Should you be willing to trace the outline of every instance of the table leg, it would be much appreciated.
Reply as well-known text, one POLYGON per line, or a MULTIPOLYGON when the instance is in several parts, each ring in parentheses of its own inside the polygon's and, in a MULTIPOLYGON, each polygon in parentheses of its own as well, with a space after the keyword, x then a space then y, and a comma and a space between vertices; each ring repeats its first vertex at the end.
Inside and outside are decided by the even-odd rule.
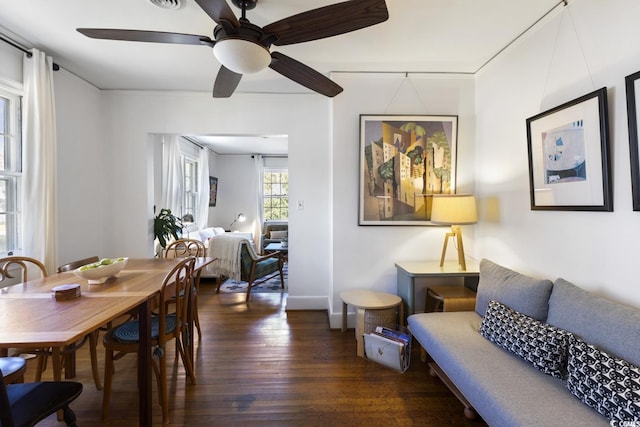
POLYGON ((357 356, 365 358, 364 351, 364 338, 363 336, 365 332, 365 324, 364 319, 366 310, 357 306, 355 333, 357 349, 357 356))
POLYGON ((64 359, 65 379, 70 379, 75 378, 76 374, 76 351, 69 351, 64 359))
POLYGON ((152 382, 151 377, 152 373, 151 344, 151 314, 150 301, 148 300, 138 306, 139 330, 140 336, 138 354, 138 375, 139 397, 139 426, 152 426, 152 382))
POLYGON ((403 317, 400 324, 405 324, 406 320, 404 316, 408 316, 415 313, 415 304, 414 300, 415 288, 415 279, 411 276, 399 268, 397 274, 397 294, 402 300, 403 306, 403 317))
POLYGON ((61 355, 61 351, 60 347, 52 347, 52 357, 53 371, 54 381, 61 381, 62 377, 62 368, 61 355))
POLYGON ((347 330, 347 311, 348 307, 347 303, 344 303, 343 301, 342 320, 342 326, 341 331, 344 332, 347 330))

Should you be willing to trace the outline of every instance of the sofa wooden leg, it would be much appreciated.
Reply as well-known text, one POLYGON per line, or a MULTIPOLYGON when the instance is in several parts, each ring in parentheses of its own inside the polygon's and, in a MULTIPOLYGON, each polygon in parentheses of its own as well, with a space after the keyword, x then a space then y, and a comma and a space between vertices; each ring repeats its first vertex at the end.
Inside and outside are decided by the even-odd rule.
POLYGON ((462 403, 464 407, 464 415, 467 419, 472 420, 476 419, 478 415, 476 411, 463 395, 435 362, 430 362, 432 363, 428 363, 430 375, 433 377, 438 377, 449 389, 458 399, 462 403))
POLYGON ((471 407, 465 407, 464 410, 464 414, 465 418, 470 419, 468 420, 473 420, 477 419, 478 415, 475 410, 471 407))

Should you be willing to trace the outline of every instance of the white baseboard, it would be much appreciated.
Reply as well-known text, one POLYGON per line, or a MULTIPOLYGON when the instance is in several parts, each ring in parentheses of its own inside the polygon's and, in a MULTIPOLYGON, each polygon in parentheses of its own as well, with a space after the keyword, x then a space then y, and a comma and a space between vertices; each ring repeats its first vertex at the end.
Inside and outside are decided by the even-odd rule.
POLYGON ((288 295, 287 298, 287 310, 321 310, 329 308, 329 302, 328 297, 319 296, 311 297, 312 296, 304 297, 306 296, 300 297, 288 295))

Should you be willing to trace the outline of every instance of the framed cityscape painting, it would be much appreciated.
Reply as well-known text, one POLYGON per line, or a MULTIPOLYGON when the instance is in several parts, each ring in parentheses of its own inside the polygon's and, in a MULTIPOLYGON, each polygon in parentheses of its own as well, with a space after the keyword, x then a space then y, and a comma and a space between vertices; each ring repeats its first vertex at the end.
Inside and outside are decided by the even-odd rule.
POLYGON ((360 119, 359 194, 359 225, 430 225, 431 207, 433 194, 455 194, 457 143, 457 116, 390 115, 361 115, 360 119))
POLYGON ((607 94, 606 87, 593 92, 527 119, 527 130, 531 210, 613 211, 609 148, 607 94))

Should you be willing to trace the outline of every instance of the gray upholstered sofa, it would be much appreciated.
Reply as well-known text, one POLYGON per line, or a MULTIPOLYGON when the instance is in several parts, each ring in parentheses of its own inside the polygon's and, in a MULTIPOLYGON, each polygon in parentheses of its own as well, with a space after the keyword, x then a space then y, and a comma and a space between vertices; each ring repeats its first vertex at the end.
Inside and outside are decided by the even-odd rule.
POLYGON ((281 243, 283 238, 288 238, 288 222, 266 222, 263 227, 261 239, 261 248, 263 252, 266 246, 271 243, 281 243))
POLYGON ((430 357, 432 366, 465 404, 465 414, 471 416, 474 409, 491 426, 538 426, 543 427, 561 425, 600 426, 640 425, 640 351, 640 310, 593 295, 562 279, 553 282, 528 277, 486 260, 481 260, 476 311, 414 314, 408 318, 409 329, 430 357), (636 421, 626 425, 621 421, 636 421))

